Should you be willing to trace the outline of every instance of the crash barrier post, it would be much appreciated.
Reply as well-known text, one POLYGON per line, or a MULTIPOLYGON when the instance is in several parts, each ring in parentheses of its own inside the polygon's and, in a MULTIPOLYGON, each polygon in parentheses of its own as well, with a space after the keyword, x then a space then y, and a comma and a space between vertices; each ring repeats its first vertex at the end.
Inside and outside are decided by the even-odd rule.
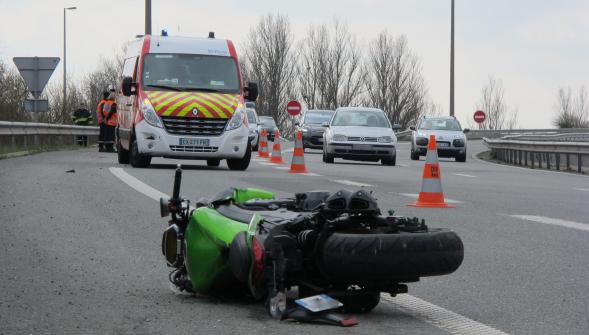
POLYGON ((589 133, 560 133, 562 134, 522 135, 515 135, 507 136, 497 139, 484 138, 485 145, 494 152, 497 160, 502 161, 508 164, 528 166, 533 169, 542 169, 571 171, 581 173, 587 173, 589 164, 589 133), (517 156, 514 160, 512 153, 523 156, 523 163, 517 156))
POLYGON ((260 140, 258 153, 258 157, 264 158, 268 158, 269 157, 268 148, 268 141, 267 136, 268 134, 266 130, 262 130, 260 133, 261 138, 260 140))
POLYGON ((271 163, 280 164, 284 163, 282 156, 280 140, 280 131, 276 130, 274 138, 272 155, 271 156, 270 161, 271 163))
POLYGON ((289 173, 307 173, 307 170, 304 159, 304 149, 302 137, 302 132, 297 130, 295 137, 295 145, 293 153, 291 165, 289 173))
POLYGON ((426 157, 426 160, 424 165, 422 186, 416 202, 407 206, 414 207, 439 208, 454 208, 455 206, 450 205, 445 202, 444 195, 442 189, 441 174, 437 152, 437 147, 435 135, 430 135, 426 157))

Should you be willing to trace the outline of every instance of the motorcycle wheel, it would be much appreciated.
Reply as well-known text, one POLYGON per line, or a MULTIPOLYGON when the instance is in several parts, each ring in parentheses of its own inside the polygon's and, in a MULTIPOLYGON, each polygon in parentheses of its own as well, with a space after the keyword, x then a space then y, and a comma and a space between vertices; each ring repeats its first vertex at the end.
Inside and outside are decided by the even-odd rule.
POLYGON ((339 296, 336 299, 345 305, 342 307, 343 313, 365 313, 369 312, 375 308, 379 304, 380 300, 380 292, 368 292, 360 294, 354 294, 339 296))

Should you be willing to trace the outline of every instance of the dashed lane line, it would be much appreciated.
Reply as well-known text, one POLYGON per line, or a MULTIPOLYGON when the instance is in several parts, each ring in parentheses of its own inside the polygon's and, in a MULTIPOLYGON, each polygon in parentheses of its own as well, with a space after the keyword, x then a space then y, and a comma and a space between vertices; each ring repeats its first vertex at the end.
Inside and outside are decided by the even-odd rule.
POLYGON ((459 173, 453 173, 453 175, 465 177, 470 178, 476 178, 476 176, 467 174, 459 173))
MULTIPOLYGON (((408 197, 414 198, 418 198, 419 195, 418 194, 410 193, 406 193, 388 192, 392 194, 397 194, 408 197)), ((456 204, 465 203, 462 201, 448 198, 444 198, 447 203, 454 203, 456 204)))
MULTIPOLYGON (((383 300, 410 315, 420 320, 433 325, 454 335, 480 334, 489 335, 506 335, 508 334, 493 328, 485 325, 418 298, 407 294, 403 294, 393 298, 389 296, 382 295, 383 300)), ((158 202, 161 197, 167 197, 168 195, 144 183, 140 180, 132 176, 121 168, 111 167, 109 169, 111 173, 133 189, 158 202)))
POLYGON ((581 188, 575 188, 575 190, 580 191, 582 191, 589 192, 589 189, 581 188))
POLYGON ((350 186, 363 187, 374 187, 373 185, 365 183, 358 182, 347 180, 330 180, 333 182, 341 184, 350 186))
POLYGON ((457 335, 470 335, 474 334, 481 335, 509 335, 502 331, 473 320, 433 304, 411 295, 405 294, 398 295, 393 298, 384 294, 380 297, 389 304, 414 317, 420 320, 435 326, 452 334, 457 335))
POLYGON ((565 220, 556 218, 552 218, 540 216, 528 215, 509 215, 509 216, 520 219, 535 222, 552 225, 560 226, 568 228, 576 229, 578 230, 589 231, 589 224, 572 221, 565 220))

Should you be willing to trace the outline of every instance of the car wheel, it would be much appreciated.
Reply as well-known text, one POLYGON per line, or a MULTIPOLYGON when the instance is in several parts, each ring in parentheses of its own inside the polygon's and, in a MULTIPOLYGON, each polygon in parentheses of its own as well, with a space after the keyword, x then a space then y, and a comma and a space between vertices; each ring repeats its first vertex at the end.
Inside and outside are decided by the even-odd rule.
POLYGON ((239 159, 227 159, 227 164, 230 170, 235 170, 242 171, 247 169, 250 163, 251 157, 251 147, 249 142, 248 140, 247 145, 246 152, 243 158, 239 159))
POLYGON ((381 163, 382 165, 391 166, 395 166, 396 164, 396 155, 390 157, 381 159, 381 163))
POLYGON ((117 139, 117 144, 116 142, 117 149, 118 163, 121 164, 129 164, 129 151, 124 149, 121 144, 120 139, 117 139))
POLYGON ((220 164, 220 159, 207 159, 207 166, 212 167, 218 167, 220 164))
POLYGON ((252 146, 252 151, 257 152, 259 147, 259 140, 260 142, 259 136, 258 138, 255 145, 252 146))
POLYGON ((134 138, 132 141, 129 160, 130 160, 131 167, 132 166, 136 168, 145 168, 149 166, 151 162, 151 157, 149 156, 143 155, 139 153, 137 142, 134 138))
POLYGON ((323 162, 330 164, 332 164, 334 163, 334 159, 333 155, 328 154, 324 149, 323 154, 323 162))
POLYGON ((461 154, 463 155, 457 155, 455 158, 456 161, 459 162, 466 162, 466 154, 461 154))

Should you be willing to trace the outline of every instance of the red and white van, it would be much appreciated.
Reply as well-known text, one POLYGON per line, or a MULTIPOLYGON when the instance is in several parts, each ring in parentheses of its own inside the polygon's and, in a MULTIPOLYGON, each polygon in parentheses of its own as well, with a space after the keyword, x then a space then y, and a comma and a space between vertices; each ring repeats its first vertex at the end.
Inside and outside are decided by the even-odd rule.
POLYGON ((209 38, 197 38, 147 35, 139 37, 130 43, 125 58, 121 78, 121 85, 116 98, 119 121, 117 146, 119 163, 129 163, 135 167, 148 167, 153 157, 207 160, 208 166, 218 166, 221 160, 226 159, 228 167, 233 170, 246 170, 250 162, 251 150, 248 138, 248 123, 245 107, 245 101, 255 101, 259 92, 255 83, 244 86, 238 59, 233 44, 230 40, 217 39, 211 34, 209 38))

